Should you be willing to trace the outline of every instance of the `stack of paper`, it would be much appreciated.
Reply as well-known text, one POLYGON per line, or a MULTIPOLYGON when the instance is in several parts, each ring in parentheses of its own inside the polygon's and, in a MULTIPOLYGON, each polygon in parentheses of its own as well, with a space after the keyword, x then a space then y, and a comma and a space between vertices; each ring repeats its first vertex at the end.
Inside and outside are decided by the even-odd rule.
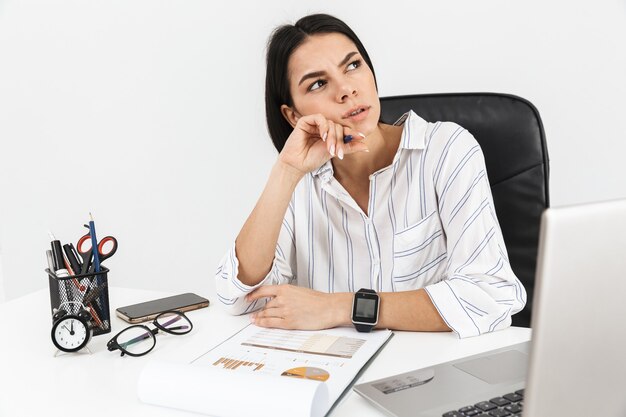
POLYGON ((249 325, 215 348, 188 364, 177 364, 162 362, 150 362, 141 373, 138 389, 139 398, 146 403, 192 411, 215 416, 309 416, 316 417, 325 415, 351 384, 360 371, 393 334, 387 330, 381 330, 370 333, 357 333, 354 329, 341 328, 318 331, 293 331, 274 329, 267 329, 249 325))

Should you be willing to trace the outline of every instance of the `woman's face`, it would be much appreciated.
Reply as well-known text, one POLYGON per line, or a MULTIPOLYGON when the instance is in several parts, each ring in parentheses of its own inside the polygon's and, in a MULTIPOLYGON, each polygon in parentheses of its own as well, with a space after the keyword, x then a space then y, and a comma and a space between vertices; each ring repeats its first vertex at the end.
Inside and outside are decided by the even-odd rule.
POLYGON ((301 116, 319 113, 328 119, 367 135, 376 129, 380 114, 380 104, 373 74, 353 42, 343 34, 331 33, 312 35, 292 53, 288 63, 289 84, 293 102, 293 107, 282 106, 283 114, 293 126, 301 116))

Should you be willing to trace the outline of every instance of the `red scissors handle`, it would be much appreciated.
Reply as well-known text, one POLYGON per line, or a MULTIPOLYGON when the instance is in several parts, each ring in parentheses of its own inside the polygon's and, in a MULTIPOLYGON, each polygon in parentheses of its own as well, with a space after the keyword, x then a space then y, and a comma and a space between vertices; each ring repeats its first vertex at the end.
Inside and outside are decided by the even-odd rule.
POLYGON ((118 246, 116 238, 110 236, 106 236, 98 243, 98 247, 99 261, 102 262, 115 254, 118 246), (105 247, 105 245, 110 242, 112 243, 105 247))
POLYGON ((84 274, 88 273, 91 265, 92 254, 91 245, 91 238, 89 234, 88 234, 81 237, 77 243, 76 249, 79 255, 81 256, 82 260, 81 270, 80 273, 84 274), (83 244, 88 241, 88 246, 83 244))
MULTIPOLYGON (((107 236, 99 241, 97 249, 100 263, 101 262, 113 256, 117 250, 118 245, 115 237, 111 236, 107 236)), ((80 238, 77 244, 77 250, 83 259, 83 269, 85 269, 85 265, 87 265, 91 259, 92 254, 91 241, 91 236, 88 233, 80 238)))

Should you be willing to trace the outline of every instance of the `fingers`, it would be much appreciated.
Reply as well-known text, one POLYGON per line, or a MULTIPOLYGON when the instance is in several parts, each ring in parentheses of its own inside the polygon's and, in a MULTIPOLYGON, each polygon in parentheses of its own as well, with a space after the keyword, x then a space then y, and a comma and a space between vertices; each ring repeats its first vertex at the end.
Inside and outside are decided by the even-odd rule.
POLYGON ((275 298, 270 298, 266 303, 263 309, 267 309, 278 308, 283 306, 282 299, 282 297, 273 297, 275 298))
POLYGON ((329 128, 328 136, 326 141, 329 154, 333 157, 337 156, 342 161, 345 155, 364 151, 369 152, 368 146, 364 143, 365 137, 364 133, 353 131, 351 128, 341 125, 329 120, 328 122, 329 128))
POLYGON ((261 286, 246 296, 246 301, 253 302, 258 299, 265 298, 269 298, 269 300, 262 309, 255 312, 250 315, 251 322, 262 327, 281 328, 285 328, 285 319, 281 315, 280 303, 276 297, 277 297, 280 292, 281 285, 268 285, 266 286, 261 286))
POLYGON ((323 115, 319 114, 310 115, 304 116, 298 120, 297 126, 311 135, 316 135, 323 139, 321 140, 326 140, 329 128, 329 122, 323 115))
MULTIPOLYGON (((346 133, 343 139, 343 142, 346 144, 350 143, 351 141, 355 139, 355 135, 354 137, 348 130, 346 130, 346 133)), ((357 132, 356 140, 362 140, 366 138, 366 137, 363 133, 359 132, 357 132)))
POLYGON ((326 141, 326 145, 329 153, 332 157, 336 157, 337 133, 337 126, 334 122, 329 120, 328 123, 328 135, 326 141))
POLYGON ((269 301, 260 309, 250 315, 251 322, 258 326, 291 329, 309 330, 333 327, 332 314, 327 311, 323 312, 329 304, 329 295, 306 288, 286 284, 267 286, 268 290, 260 286, 252 295, 256 298, 270 297, 269 301))
POLYGON ((253 323, 260 327, 271 328, 286 329, 290 329, 294 326, 289 326, 286 320, 282 318, 276 317, 264 317, 262 318, 258 318, 254 319, 253 323))
POLYGON ((306 115, 299 119, 298 123, 299 127, 310 135, 319 137, 326 142, 326 148, 331 157, 337 157, 342 160, 345 155, 364 151, 368 151, 367 145, 363 143, 365 135, 350 128, 342 125, 324 117, 320 114, 306 115))
POLYGON ((335 143, 336 149, 336 155, 342 160, 344 156, 344 128, 342 125, 336 124, 334 126, 335 130, 336 144, 335 143))
POLYGON ((369 152, 369 149, 363 138, 359 138, 361 139, 354 139, 344 144, 345 155, 360 152, 369 152))
POLYGON ((342 144, 341 143, 343 154, 346 155, 353 154, 359 152, 369 152, 368 146, 365 142, 365 135, 359 132, 353 132, 348 128, 344 128, 342 144))
POLYGON ((289 322, 286 318, 282 316, 280 308, 270 308, 268 304, 266 307, 258 311, 251 314, 250 319, 252 323, 256 325, 261 327, 276 328, 282 328, 284 329, 293 327, 289 323, 289 322))

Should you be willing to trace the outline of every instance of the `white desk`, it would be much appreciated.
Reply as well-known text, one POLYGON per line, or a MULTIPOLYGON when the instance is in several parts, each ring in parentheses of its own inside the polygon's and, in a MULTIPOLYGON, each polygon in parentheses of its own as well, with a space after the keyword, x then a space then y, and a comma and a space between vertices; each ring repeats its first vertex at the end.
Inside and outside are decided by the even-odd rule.
MULTIPOLYGON (((64 354, 54 357, 55 349, 50 339, 51 323, 48 289, 45 289, 0 305, 0 417, 35 416, 83 416, 87 417, 144 416, 190 416, 194 414, 142 404, 136 397, 136 386, 139 373, 146 362, 155 359, 189 362, 248 323, 248 317, 233 317, 222 311, 214 294, 208 296, 212 304, 207 308, 187 313, 194 324, 193 332, 183 336, 157 335, 157 343, 153 351, 144 357, 121 357, 119 352, 109 352, 106 348, 107 341, 128 325, 116 317, 112 319, 112 333, 94 337, 88 345, 93 354, 64 354)), ((529 340, 531 333, 527 328, 512 328, 474 338, 460 340, 450 333, 419 333, 397 332, 376 359, 363 374, 359 381, 373 380, 394 374, 529 340)), ((382 416, 383 414, 351 390, 332 412, 332 416, 382 416)), ((151 291, 110 288, 111 314, 117 307, 171 295, 167 293, 151 291)), ((209 392, 206 401, 212 401, 209 392)))

